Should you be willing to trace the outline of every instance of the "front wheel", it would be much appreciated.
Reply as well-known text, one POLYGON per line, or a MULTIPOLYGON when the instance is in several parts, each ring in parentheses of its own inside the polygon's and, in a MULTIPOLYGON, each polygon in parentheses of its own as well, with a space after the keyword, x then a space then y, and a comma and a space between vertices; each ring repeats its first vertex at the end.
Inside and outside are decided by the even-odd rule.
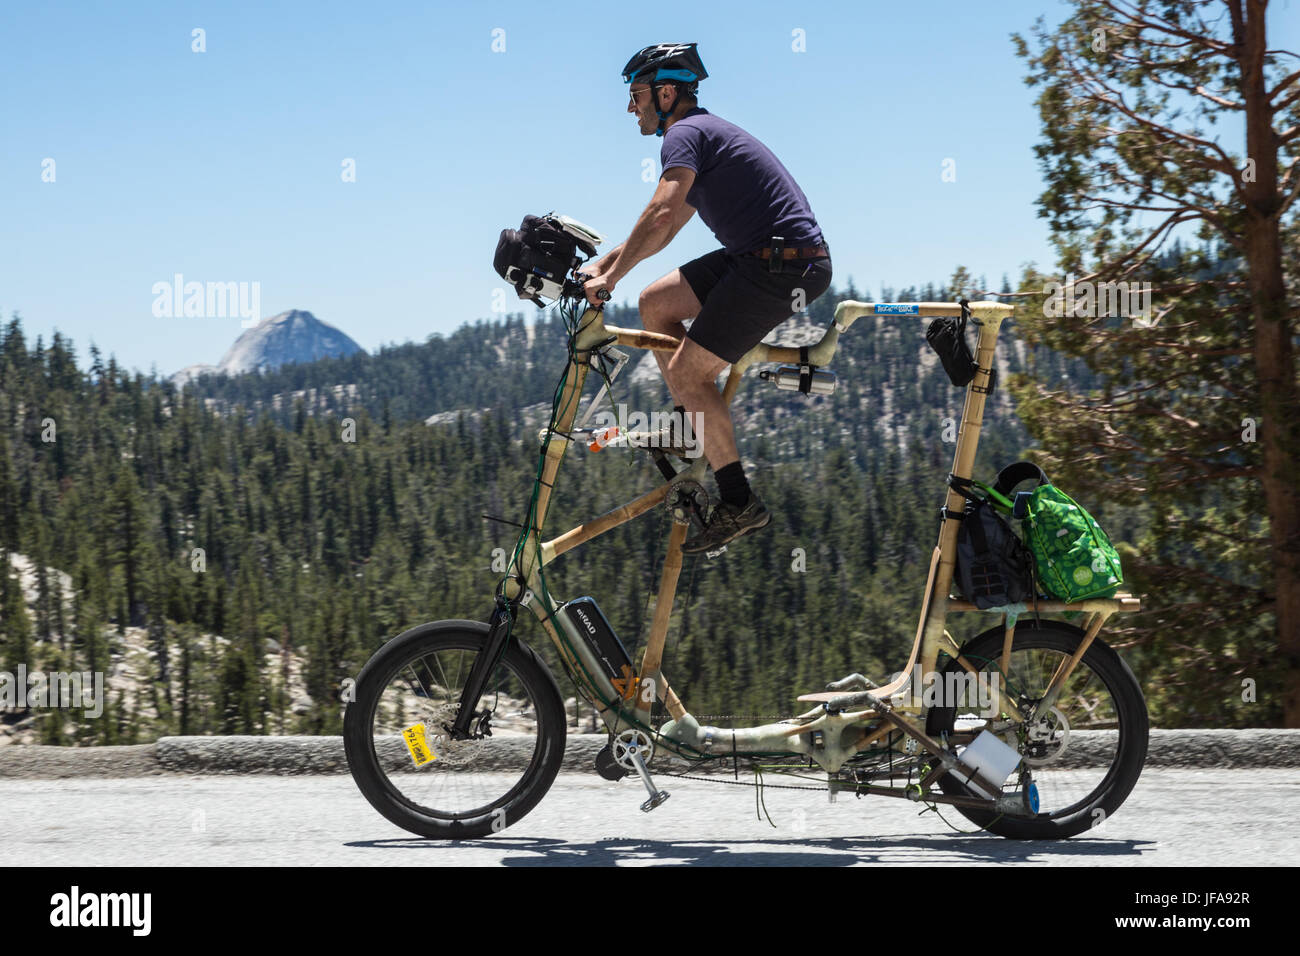
POLYGON ((405 830, 430 838, 463 839, 483 837, 515 823, 539 802, 553 782, 563 756, 566 734, 565 710, 554 678, 536 654, 513 638, 488 679, 470 725, 471 739, 455 740, 449 735, 471 667, 487 645, 488 625, 477 621, 460 620, 426 624, 408 630, 380 648, 362 670, 344 714, 344 740, 349 768, 363 795, 382 815, 405 830))
MULTIPOLYGON (((985 810, 957 807, 964 816, 989 832, 1015 839, 1063 839, 1101 824, 1118 809, 1135 785, 1145 761, 1149 735, 1148 714, 1141 688, 1130 668, 1111 648, 1095 638, 1068 678, 1052 710, 1033 727, 992 725, 999 738, 1022 754, 1022 766, 1029 770, 1037 795, 1037 815, 1030 817, 1005 815, 985 810)), ((1025 711, 1044 697, 1052 678, 1076 651, 1086 633, 1068 623, 1022 621, 1015 629, 1007 674, 998 674, 1004 631, 999 625, 965 644, 962 655, 985 676, 997 676, 1010 697, 1025 711)), ((943 705, 929 709, 926 728, 931 735, 956 734, 954 752, 992 723, 977 696, 981 692, 955 658, 943 669, 943 705)), ((952 796, 979 796, 948 773, 939 780, 940 789, 952 796)), ((1019 789, 1014 776, 1003 792, 1019 789)))

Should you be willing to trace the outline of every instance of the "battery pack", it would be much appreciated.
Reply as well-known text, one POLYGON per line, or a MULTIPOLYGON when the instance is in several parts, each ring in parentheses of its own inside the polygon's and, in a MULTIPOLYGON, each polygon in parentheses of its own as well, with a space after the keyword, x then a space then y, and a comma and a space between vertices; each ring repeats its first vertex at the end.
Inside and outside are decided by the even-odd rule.
POLYGON ((566 603, 559 609, 569 620, 578 632, 586 637, 606 675, 612 680, 625 678, 624 667, 631 667, 630 656, 592 597, 580 597, 566 603))

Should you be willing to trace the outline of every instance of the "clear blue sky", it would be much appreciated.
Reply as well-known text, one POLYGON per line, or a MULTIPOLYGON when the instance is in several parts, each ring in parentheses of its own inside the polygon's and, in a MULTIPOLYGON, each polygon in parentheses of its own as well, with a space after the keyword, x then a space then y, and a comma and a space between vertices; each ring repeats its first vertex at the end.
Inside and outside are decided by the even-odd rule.
MULTIPOLYGON (((1046 227, 1032 204, 1042 188, 1031 147, 1038 137, 1037 115, 1007 35, 1063 8, 1032 2, 713 2, 666 7, 564 0, 478 3, 4 3, 0 10, 0 312, 20 311, 30 337, 58 329, 74 338, 83 365, 90 340, 128 366, 168 373, 190 363, 216 361, 241 330, 237 318, 154 318, 152 285, 181 272, 187 281, 259 281, 263 316, 300 307, 341 328, 366 348, 416 339, 492 315, 493 290, 504 286, 490 264, 500 228, 517 227, 523 213, 566 212, 621 242, 654 189, 641 178, 644 158, 658 159, 659 139, 638 135, 619 72, 631 53, 654 41, 697 41, 710 77, 701 84, 701 105, 750 131, 772 148, 802 185, 833 249, 836 287, 852 279, 870 291, 945 279, 958 263, 996 283, 1027 260, 1051 263, 1046 227), (195 27, 205 30, 206 53, 190 51, 195 27), (356 183, 341 181, 341 163, 356 161, 356 183), (55 159, 56 182, 41 182, 44 159, 55 159), (941 181, 944 159, 956 160, 956 182, 941 181), (791 50, 795 29, 805 31, 806 53, 791 50), (496 28, 504 30, 505 52, 492 52, 496 28)), ((669 247, 622 279, 614 299, 633 302, 646 283, 718 245, 697 216, 669 247)), ((510 295, 509 311, 536 310, 510 295)))

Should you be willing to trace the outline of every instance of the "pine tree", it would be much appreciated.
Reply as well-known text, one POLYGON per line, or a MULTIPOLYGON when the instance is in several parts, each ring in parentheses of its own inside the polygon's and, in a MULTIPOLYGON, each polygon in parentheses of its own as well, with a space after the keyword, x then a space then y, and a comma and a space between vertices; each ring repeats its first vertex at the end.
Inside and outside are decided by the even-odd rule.
POLYGON ((1044 140, 1036 149, 1049 187, 1038 202, 1051 223, 1063 273, 1091 282, 1150 282, 1159 305, 1139 321, 1093 308, 1094 318, 1048 317, 1045 277, 1029 272, 1021 286, 1028 294, 1015 320, 1028 341, 1083 358, 1102 378, 1102 389, 1086 393, 1020 377, 1010 385, 1024 421, 1045 446, 1039 462, 1080 500, 1150 506, 1155 517, 1145 538, 1122 552, 1130 589, 1145 593, 1146 610, 1116 627, 1125 639, 1144 646, 1145 679, 1179 686, 1184 705, 1172 703, 1174 719, 1231 723, 1265 720, 1300 727, 1300 417, 1295 354, 1296 312, 1286 296, 1299 259, 1294 206, 1300 181, 1300 158, 1279 166, 1300 136, 1300 79, 1270 46, 1263 2, 1228 0, 1212 5, 1181 0, 1120 6, 1105 0, 1073 0, 1073 11, 1057 29, 1035 28, 1036 49, 1015 37, 1036 86, 1044 140), (1199 223, 1200 235, 1224 244, 1232 258, 1216 260, 1207 250, 1161 250, 1181 223, 1199 223), (1240 681, 1220 674, 1225 656, 1262 682, 1259 708, 1241 708, 1240 681), (1209 130, 1217 121, 1241 119, 1245 134, 1245 154, 1227 150, 1209 130), (1179 631, 1180 659, 1166 658, 1169 634, 1179 631))

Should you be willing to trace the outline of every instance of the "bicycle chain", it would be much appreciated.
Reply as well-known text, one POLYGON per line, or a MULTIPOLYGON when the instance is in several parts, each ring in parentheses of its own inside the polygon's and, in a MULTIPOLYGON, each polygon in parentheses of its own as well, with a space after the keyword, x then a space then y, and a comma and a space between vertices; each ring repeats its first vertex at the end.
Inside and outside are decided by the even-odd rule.
MULTIPOLYGON (((820 786, 775 784, 757 780, 751 782, 735 780, 730 781, 685 773, 676 773, 664 770, 657 770, 656 775, 727 785, 760 788, 789 789, 824 792, 834 792, 830 786, 820 786)), ((925 808, 921 812, 934 812, 951 829, 960 834, 967 835, 983 832, 983 827, 970 831, 962 830, 950 822, 938 809, 937 804, 921 800, 925 808)), ((793 715, 789 717, 775 717, 748 715, 703 715, 698 719, 793 719, 793 715)), ((864 795, 853 790, 857 781, 853 781, 850 785, 843 788, 841 792, 852 791, 859 800, 864 795)))
POLYGON ((675 773, 659 770, 655 775, 674 777, 728 785, 755 787, 761 786, 765 788, 810 790, 825 791, 832 789, 826 786, 815 786, 787 785, 739 781, 715 780, 708 777, 693 776, 685 773, 675 773))
MULTIPOLYGON (((833 789, 829 786, 786 785, 755 781, 749 782, 734 780, 730 781, 717 779, 710 776, 698 776, 687 773, 677 773, 661 769, 655 771, 656 775, 667 776, 728 785, 785 789, 828 791, 833 789)), ((856 781, 842 781, 847 785, 840 790, 846 791, 861 782, 856 781)), ((727 756, 718 756, 717 760, 726 760, 727 756)), ((812 770, 812 767, 801 767, 800 770, 812 770)), ((782 771, 770 771, 774 774, 780 774, 782 771)), ((747 770, 752 771, 752 763, 747 770)))
MULTIPOLYGON (((828 791, 833 788, 825 786, 788 785, 753 782, 720 780, 705 776, 697 776, 686 773, 675 773, 664 770, 657 770, 656 775, 666 776, 728 785, 785 789, 828 791)), ((799 715, 691 715, 698 720, 742 719, 747 720, 774 720, 783 721, 797 719, 799 715)), ((652 719, 656 728, 669 719, 665 714, 652 719)), ((716 759, 727 759, 721 756, 716 759)))
MULTIPOLYGON (((692 715, 697 721, 704 720, 738 719, 755 720, 774 720, 783 721, 796 719, 798 715, 692 715)), ((661 715, 653 719, 664 722, 665 716, 661 715)))
MULTIPOLYGON (((714 779, 707 776, 697 776, 686 773, 675 773, 664 770, 658 770, 655 775, 659 775, 721 784, 739 786, 822 791, 830 791, 832 787, 824 786, 789 785, 730 780, 732 781, 714 779)), ((693 715, 698 721, 732 719, 755 720, 774 720, 783 721, 797 719, 799 715, 693 715)), ((651 720, 656 729, 670 718, 666 715, 660 715, 651 720)), ((844 791, 850 788, 845 786, 844 791)))
MULTIPOLYGON (((784 716, 780 715, 691 715, 698 720, 716 720, 733 719, 756 720, 793 720, 797 715, 784 716)), ((760 785, 756 782, 716 780, 705 776, 697 776, 686 773, 676 773, 659 769, 658 775, 722 784, 755 787, 760 785)), ((828 790, 829 787, 763 784, 781 789, 828 790)), ((670 718, 666 714, 654 718, 656 729, 670 718)))

